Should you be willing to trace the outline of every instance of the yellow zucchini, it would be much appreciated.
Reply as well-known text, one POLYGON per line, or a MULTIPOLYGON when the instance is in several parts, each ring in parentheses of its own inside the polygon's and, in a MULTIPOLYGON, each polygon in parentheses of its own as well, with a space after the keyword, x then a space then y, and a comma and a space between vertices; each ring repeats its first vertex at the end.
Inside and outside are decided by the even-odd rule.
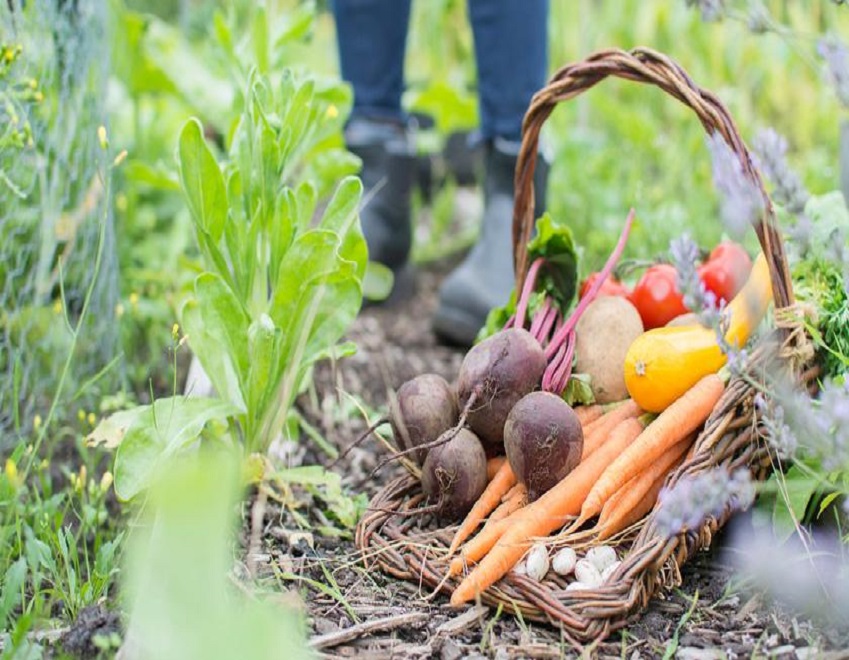
MULTIPOLYGON (((644 333, 633 342, 626 355, 624 367, 625 384, 631 397, 643 410, 656 413, 664 410, 704 376, 718 371, 726 362, 726 357, 720 348, 715 330, 699 325, 655 328, 644 333)), ((762 320, 772 299, 772 290, 767 261, 760 252, 744 286, 728 305, 729 325, 725 338, 731 346, 743 346, 762 320)))

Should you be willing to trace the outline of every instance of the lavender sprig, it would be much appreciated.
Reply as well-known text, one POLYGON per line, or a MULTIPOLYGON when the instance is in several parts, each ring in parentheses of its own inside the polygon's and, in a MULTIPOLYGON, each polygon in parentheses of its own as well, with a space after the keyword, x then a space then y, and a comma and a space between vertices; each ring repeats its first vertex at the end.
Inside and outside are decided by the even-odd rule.
POLYGON ((670 256, 677 273, 677 289, 682 293, 685 306, 698 315, 702 324, 708 327, 715 327, 719 323, 724 305, 713 292, 708 290, 698 276, 697 265, 700 256, 698 245, 685 233, 670 242, 670 256))
POLYGON ((713 181, 720 195, 720 214, 726 228, 733 237, 739 239, 751 224, 759 218, 764 209, 762 196, 755 183, 744 173, 742 165, 737 156, 719 133, 714 133, 708 137, 708 145, 712 158, 713 181))
POLYGON ((718 22, 724 17, 725 13, 724 0, 686 0, 686 5, 700 10, 702 20, 706 22, 718 22))
POLYGON ((818 54, 825 60, 828 76, 840 103, 845 107, 849 107, 849 49, 844 42, 834 35, 819 40, 817 47, 818 54))
POLYGON ((781 459, 791 459, 798 449, 799 443, 795 434, 785 419, 784 407, 778 403, 775 398, 766 399, 760 391, 754 398, 754 406, 758 413, 765 438, 775 450, 781 459))
POLYGON ((786 157, 788 146, 786 139, 772 128, 768 128, 757 132, 753 142, 753 146, 757 163, 762 172, 772 181, 775 187, 773 194, 773 199, 784 206, 790 213, 799 214, 803 212, 810 195, 796 172, 790 167, 786 157))
POLYGON ((659 494, 659 506, 655 519, 660 533, 671 537, 683 531, 696 528, 709 516, 718 517, 729 507, 733 510, 741 510, 749 507, 754 500, 755 490, 750 473, 745 469, 740 469, 731 474, 723 468, 715 468, 701 474, 682 478, 671 488, 665 487, 659 494))

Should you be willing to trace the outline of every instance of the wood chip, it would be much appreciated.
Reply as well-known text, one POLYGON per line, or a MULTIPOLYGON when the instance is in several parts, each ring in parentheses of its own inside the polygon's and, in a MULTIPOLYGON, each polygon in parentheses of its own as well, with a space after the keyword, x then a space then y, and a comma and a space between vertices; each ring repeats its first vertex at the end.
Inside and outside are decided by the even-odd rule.
POLYGON ((364 622, 335 632, 314 637, 308 642, 311 648, 318 649, 331 648, 377 631, 386 631, 405 626, 412 626, 426 622, 431 616, 426 612, 408 612, 403 614, 364 622))

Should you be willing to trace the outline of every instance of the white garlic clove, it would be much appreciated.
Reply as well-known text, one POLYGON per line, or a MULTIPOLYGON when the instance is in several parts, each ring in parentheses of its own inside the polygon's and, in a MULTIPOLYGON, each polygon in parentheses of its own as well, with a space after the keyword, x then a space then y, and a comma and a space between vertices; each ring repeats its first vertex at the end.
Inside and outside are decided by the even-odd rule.
POLYGON ((586 559, 595 565, 600 573, 604 571, 608 567, 617 561, 616 552, 611 546, 601 545, 590 548, 586 555, 586 559))
POLYGON ((581 559, 576 562, 575 571, 575 575, 578 581, 587 585, 591 588, 597 587, 602 583, 601 574, 593 563, 586 559, 581 559))
POLYGON ((529 551, 525 561, 527 576, 538 581, 542 580, 548 572, 550 565, 549 555, 546 547, 542 544, 535 544, 529 551))
POLYGON ((516 564, 512 570, 512 572, 518 575, 527 575, 526 565, 524 561, 521 561, 516 564))
POLYGON ((559 575, 564 576, 573 572, 577 561, 577 554, 572 548, 564 547, 557 552, 552 559, 552 569, 559 575))
POLYGON ((617 560, 602 571, 601 576, 604 583, 608 582, 615 571, 620 566, 622 562, 617 560))
POLYGON ((566 591, 581 590, 587 590, 593 588, 588 585, 584 583, 579 581, 569 583, 566 587, 566 591))

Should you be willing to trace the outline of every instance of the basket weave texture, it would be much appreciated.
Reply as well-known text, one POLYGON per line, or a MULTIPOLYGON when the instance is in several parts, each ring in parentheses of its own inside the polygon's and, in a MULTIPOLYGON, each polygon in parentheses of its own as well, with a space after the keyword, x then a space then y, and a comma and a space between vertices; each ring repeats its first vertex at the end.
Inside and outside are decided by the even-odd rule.
MULTIPOLYGON (((769 265, 778 326, 751 351, 744 376, 733 378, 700 433, 692 457, 671 473, 665 485, 717 468, 732 470, 747 466, 755 480, 763 480, 773 467, 769 451, 761 435, 753 399, 767 373, 780 368, 801 387, 810 388, 818 371, 809 365, 812 357, 808 339, 796 319, 791 281, 782 239, 777 228, 774 210, 752 159, 730 115, 716 96, 697 86, 680 66, 660 53, 642 48, 630 51, 604 50, 560 69, 533 98, 523 123, 523 139, 516 167, 513 236, 517 291, 528 270, 526 247, 534 226, 533 176, 541 128, 557 104, 573 98, 610 76, 656 86, 692 110, 708 134, 720 134, 740 161, 743 171, 763 197, 763 212, 753 225, 769 265)), ((565 635, 578 642, 600 639, 630 623, 659 592, 681 583, 680 567, 694 554, 707 547, 733 512, 729 509, 704 521, 701 527, 670 537, 661 534, 655 522, 656 508, 628 533, 613 541, 622 563, 605 585, 592 590, 566 591, 567 581, 551 572, 542 582, 511 572, 481 595, 482 602, 520 615, 526 619, 548 622, 560 627, 565 635)), ((455 527, 440 527, 428 516, 412 515, 425 504, 418 479, 406 475, 386 485, 374 498, 356 530, 356 542, 367 565, 375 565, 388 574, 420 585, 424 596, 434 589, 450 595, 460 579, 446 579, 450 558, 446 555, 455 527)))

